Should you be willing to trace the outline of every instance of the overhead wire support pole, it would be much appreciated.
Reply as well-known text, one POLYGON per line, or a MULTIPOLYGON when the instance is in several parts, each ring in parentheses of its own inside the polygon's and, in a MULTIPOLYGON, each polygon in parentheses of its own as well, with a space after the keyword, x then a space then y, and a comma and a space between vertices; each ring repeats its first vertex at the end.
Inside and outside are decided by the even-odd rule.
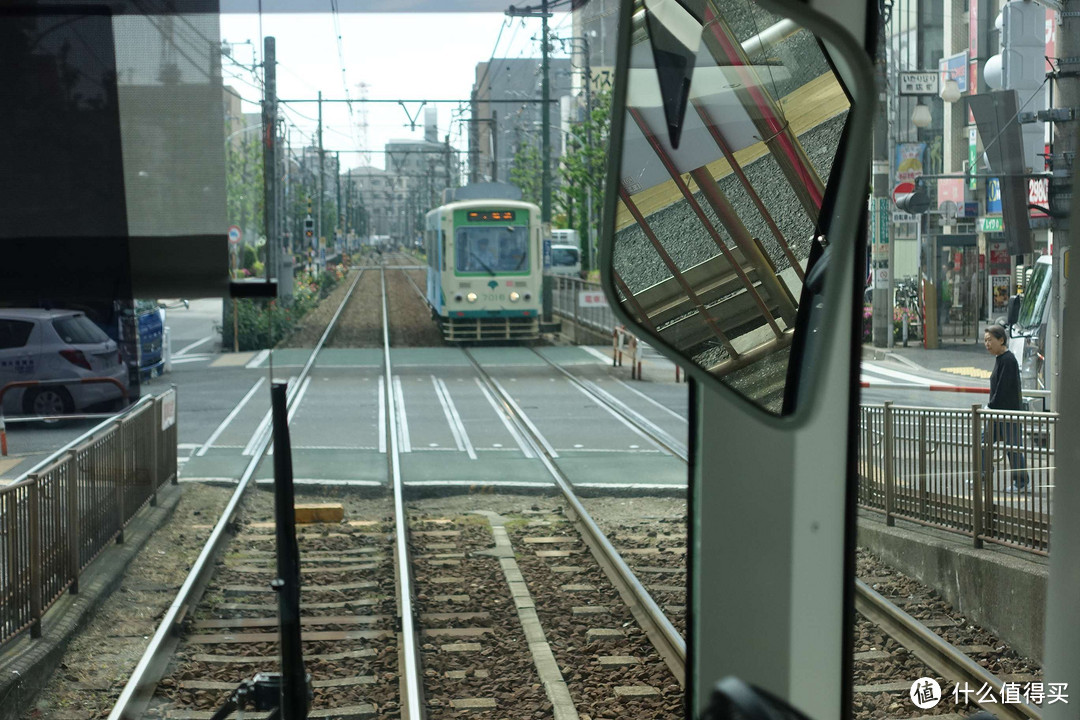
MULTIPOLYGON (((276 42, 275 37, 269 36, 264 39, 264 97, 262 105, 263 160, 264 204, 264 229, 266 236, 266 283, 272 282, 272 277, 281 273, 277 265, 278 259, 281 254, 276 246, 278 241, 276 207, 277 209, 277 174, 276 170, 277 148, 277 119, 275 50, 276 42)), ((280 284, 276 291, 280 298, 281 290, 280 284)))
POLYGON ((318 149, 318 169, 319 167, 317 187, 318 190, 316 210, 316 242, 320 249, 323 235, 322 230, 322 208, 324 189, 324 161, 323 138, 322 105, 322 94, 319 90, 318 97, 318 129, 317 133, 318 149))

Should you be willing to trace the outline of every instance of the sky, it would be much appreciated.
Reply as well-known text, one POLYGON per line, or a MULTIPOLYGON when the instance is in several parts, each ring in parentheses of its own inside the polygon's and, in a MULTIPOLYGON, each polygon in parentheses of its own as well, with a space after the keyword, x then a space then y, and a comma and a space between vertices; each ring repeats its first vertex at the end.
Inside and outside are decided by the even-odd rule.
MULTIPOLYGON (((276 37, 278 98, 285 99, 314 99, 321 89, 324 99, 344 99, 347 91, 353 101, 363 96, 358 84, 365 83, 368 99, 468 99, 474 81, 476 64, 494 57, 531 57, 539 55, 540 19, 509 18, 498 13, 392 14, 324 12, 304 15, 264 13, 261 20, 261 37, 276 37)), ((366 164, 362 154, 347 151, 360 149, 362 134, 359 128, 366 107, 366 148, 380 151, 390 139, 423 139, 423 113, 418 102, 405 106, 418 122, 415 132, 410 129, 406 110, 396 103, 353 103, 351 116, 347 103, 323 103, 323 146, 328 150, 340 150, 342 170, 366 164)), ((223 59, 224 82, 252 103, 245 106, 245 112, 259 112, 256 103, 262 96, 261 81, 249 68, 263 59, 259 16, 223 13, 221 17, 221 38, 232 45, 231 60, 223 59)), ((289 124, 290 144, 295 148, 314 143, 318 111, 316 102, 283 104, 282 111, 289 124)), ((464 150, 468 141, 458 104, 438 103, 439 141, 450 131, 452 145, 464 150)), ((569 13, 556 14, 549 22, 556 35, 569 36, 572 25, 569 13)), ((383 153, 371 152, 368 164, 385 168, 383 153)))

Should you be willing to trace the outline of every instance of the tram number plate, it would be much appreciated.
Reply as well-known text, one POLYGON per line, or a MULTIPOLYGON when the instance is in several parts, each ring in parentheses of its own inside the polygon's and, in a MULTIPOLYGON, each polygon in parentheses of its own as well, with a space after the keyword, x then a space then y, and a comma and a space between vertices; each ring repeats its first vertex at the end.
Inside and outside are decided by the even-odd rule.
POLYGON ((579 291, 579 307, 599 307, 608 305, 606 297, 602 291, 579 291))

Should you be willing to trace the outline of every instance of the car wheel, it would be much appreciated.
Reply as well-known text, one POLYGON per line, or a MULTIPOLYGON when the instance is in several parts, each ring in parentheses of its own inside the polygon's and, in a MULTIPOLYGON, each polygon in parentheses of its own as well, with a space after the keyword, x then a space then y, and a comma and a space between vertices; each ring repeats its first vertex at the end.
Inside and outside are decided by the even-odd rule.
MULTIPOLYGON (((74 403, 68 391, 62 387, 46 387, 32 390, 28 392, 24 400, 24 412, 29 415, 40 416, 52 416, 68 414, 74 411, 74 403)), ((44 421, 48 422, 58 422, 56 421, 44 421)))

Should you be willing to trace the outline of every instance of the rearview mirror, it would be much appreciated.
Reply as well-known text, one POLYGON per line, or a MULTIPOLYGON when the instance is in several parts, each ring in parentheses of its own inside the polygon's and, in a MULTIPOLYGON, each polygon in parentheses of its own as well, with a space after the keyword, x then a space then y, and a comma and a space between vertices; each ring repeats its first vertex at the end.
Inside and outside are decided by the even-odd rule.
MULTIPOLYGON (((613 108, 612 154, 605 233, 611 242, 606 271, 620 311, 648 341, 689 367, 696 377, 725 385, 772 414, 789 413, 799 373, 789 372, 793 349, 800 355, 804 346, 796 340, 802 306, 829 281, 826 260, 831 170, 843 153, 852 102, 819 37, 797 23, 742 0, 705 0, 683 3, 648 0, 635 9, 626 69, 613 108)), ((857 179, 865 193, 865 176, 857 179)), ((847 202, 865 202, 858 195, 847 202)))

